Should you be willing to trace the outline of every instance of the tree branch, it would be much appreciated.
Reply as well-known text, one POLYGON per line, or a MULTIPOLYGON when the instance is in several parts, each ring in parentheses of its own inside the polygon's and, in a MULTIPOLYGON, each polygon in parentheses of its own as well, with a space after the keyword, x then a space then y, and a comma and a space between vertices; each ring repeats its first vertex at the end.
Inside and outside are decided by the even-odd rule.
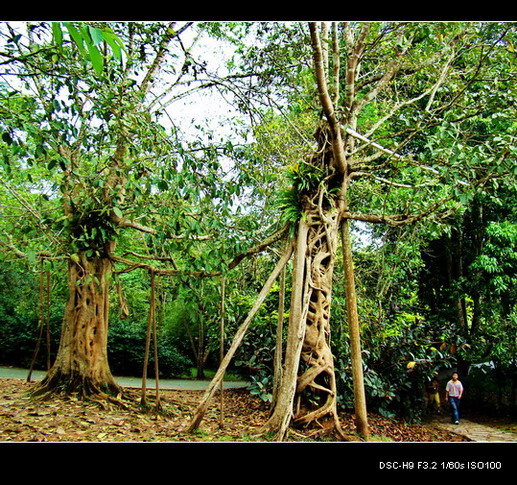
MULTIPOLYGON (((3 247, 2 251, 7 252, 11 252, 15 254, 17 258, 23 259, 28 258, 28 254, 20 250, 13 245, 12 240, 12 236, 5 231, 4 230, 4 234, 10 242, 8 243, 4 241, 0 240, 0 243, 3 247)), ((47 251, 39 251, 35 253, 36 257, 43 257, 47 259, 60 259, 65 257, 58 257, 47 251)))
POLYGON ((367 23, 363 25, 357 41, 353 47, 353 36, 348 22, 346 25, 346 39, 350 50, 350 54, 348 58, 348 62, 346 76, 346 98, 345 105, 350 115, 352 113, 352 109, 356 92, 356 76, 359 64, 359 61, 364 49, 365 41, 367 35, 370 29, 370 25, 367 23))
MULTIPOLYGON (((403 156, 369 139, 363 135, 354 130, 349 127, 345 127, 345 132, 354 137, 377 149, 382 152, 399 160, 407 161, 411 163, 411 164, 415 164, 415 160, 410 156, 403 156)), ((438 175, 441 173, 438 170, 432 167, 427 166, 418 164, 417 166, 424 170, 432 172, 438 175)), ((457 183, 467 186, 472 185, 462 180, 457 180, 457 183)))
POLYGON ((235 256, 233 260, 228 264, 228 269, 232 269, 238 265, 242 260, 253 255, 261 252, 265 250, 269 246, 281 240, 287 233, 289 229, 289 225, 285 225, 263 241, 252 247, 246 251, 235 256))
POLYGON ((193 24, 193 22, 189 22, 176 32, 173 28, 176 22, 170 22, 162 39, 154 60, 144 78, 140 87, 140 91, 144 96, 148 91, 153 77, 155 73, 164 59, 167 52, 168 45, 172 39, 179 35, 193 24))
POLYGON ((186 275, 200 278, 221 276, 221 272, 191 271, 185 271, 174 269, 157 268, 151 265, 146 263, 133 261, 123 257, 112 254, 108 257, 114 262, 123 264, 128 267, 114 272, 118 274, 128 273, 136 269, 143 269, 147 271, 152 271, 158 275, 166 275, 170 276, 181 275, 186 275))
POLYGON ((396 57, 388 66, 385 73, 373 88, 361 99, 357 103, 354 107, 354 112, 358 113, 362 110, 364 106, 377 96, 377 94, 385 88, 395 76, 400 68, 405 54, 411 45, 411 41, 408 41, 403 49, 401 49, 396 53, 396 57))
MULTIPOLYGON (((116 272, 119 273, 125 273, 130 272, 136 269, 144 269, 148 271, 153 270, 156 274, 165 275, 188 275, 201 278, 221 276, 225 272, 221 271, 204 272, 206 271, 195 271, 193 272, 180 270, 176 268, 172 270, 168 269, 156 268, 146 263, 134 261, 114 254, 110 254, 110 259, 117 263, 125 264, 128 268, 116 272)), ((286 225, 275 232, 261 242, 250 248, 246 251, 235 256, 228 265, 229 270, 233 269, 243 260, 267 249, 268 247, 282 239, 288 232, 290 226, 286 225)), ((166 260, 171 258, 164 258, 139 255, 135 253, 124 253, 127 254, 132 254, 143 259, 166 260)))
POLYGON ((335 109, 329 94, 327 83, 325 76, 324 60, 322 51, 321 42, 317 29, 317 22, 310 22, 309 25, 311 36, 315 73, 319 96, 322 107, 330 127, 333 138, 332 146, 337 170, 341 173, 346 173, 347 167, 347 163, 344 154, 340 125, 336 116, 335 109))
MULTIPOLYGON (((160 232, 155 229, 131 220, 124 218, 119 217, 114 214, 112 216, 115 224, 120 227, 132 228, 145 233, 156 235, 160 232)), ((174 235, 171 233, 165 233, 166 238, 176 240, 188 239, 191 240, 207 240, 213 237, 209 235, 204 235, 198 236, 192 235, 187 237, 180 235, 174 235)))
POLYGON ((55 244, 59 246, 59 242, 53 234, 49 234, 49 227, 41 222, 43 218, 41 216, 23 197, 6 182, 0 178, 0 183, 6 188, 31 215, 36 221, 41 230, 47 233, 50 238, 55 244))
MULTIPOLYGON (((400 226, 410 224, 420 220, 433 213, 436 213, 438 208, 447 202, 453 200, 453 197, 448 197, 434 204, 425 211, 418 214, 410 215, 406 214, 386 215, 362 214, 347 212, 343 213, 343 218, 373 223, 386 223, 393 226, 400 226)), ((458 208, 453 208, 442 211, 439 219, 444 219, 454 212, 458 208)))

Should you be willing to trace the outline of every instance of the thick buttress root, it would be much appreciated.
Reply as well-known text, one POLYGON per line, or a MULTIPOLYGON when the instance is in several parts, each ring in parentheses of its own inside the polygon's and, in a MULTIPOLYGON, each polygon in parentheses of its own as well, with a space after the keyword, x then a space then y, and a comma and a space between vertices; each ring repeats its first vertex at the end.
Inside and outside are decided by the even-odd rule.
POLYGON ((82 376, 73 376, 64 374, 59 371, 53 374, 49 374, 46 378, 36 385, 32 392, 32 396, 44 399, 55 394, 72 395, 76 396, 80 399, 100 398, 107 399, 120 396, 122 395, 122 388, 114 381, 107 383, 105 380, 103 383, 95 382, 93 379, 82 376))

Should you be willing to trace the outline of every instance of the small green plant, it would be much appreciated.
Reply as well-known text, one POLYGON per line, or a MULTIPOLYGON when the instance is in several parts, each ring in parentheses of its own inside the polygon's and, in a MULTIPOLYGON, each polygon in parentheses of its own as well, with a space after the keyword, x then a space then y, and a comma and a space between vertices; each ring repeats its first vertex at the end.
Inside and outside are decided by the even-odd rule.
POLYGON ((281 214, 281 222, 284 224, 290 223, 293 224, 297 222, 300 218, 302 214, 302 211, 300 206, 298 194, 294 188, 290 186, 290 188, 279 191, 277 199, 276 205, 281 214))
POLYGON ((300 201, 303 195, 315 191, 318 187, 325 179, 325 171, 306 162, 301 161, 296 164, 289 167, 286 172, 288 187, 279 191, 277 198, 276 206, 280 210, 282 222, 287 223, 294 223, 298 221, 303 213, 300 201))

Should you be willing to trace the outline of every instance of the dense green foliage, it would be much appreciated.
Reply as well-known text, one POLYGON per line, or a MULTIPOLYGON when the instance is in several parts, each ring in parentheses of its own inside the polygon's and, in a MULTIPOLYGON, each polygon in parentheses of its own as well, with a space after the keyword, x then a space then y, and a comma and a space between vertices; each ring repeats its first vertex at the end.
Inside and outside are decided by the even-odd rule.
MULTIPOLYGON (((9 365, 17 367, 29 368, 38 338, 38 277, 27 268, 18 266, 14 269, 2 263, 0 270, 0 313, 1 317, 0 336, 0 365, 9 365)), ((51 351, 55 355, 56 345, 56 337, 58 340, 61 324, 59 314, 62 318, 62 309, 57 302, 53 302, 52 307, 54 312, 50 324, 52 339, 51 351)), ((44 342, 36 366, 43 370, 46 366, 46 350, 44 342)))
MULTIPOLYGON (((226 277, 225 346, 244 319, 274 262, 278 244, 228 270, 230 262, 283 224, 300 218, 300 193, 321 182, 322 175, 302 160, 314 146, 313 131, 320 114, 314 83, 306 25, 258 23, 169 24, 111 23, 37 23, 18 26, 2 25, 0 92, 0 259, 0 364, 28 366, 38 335, 38 274, 41 258, 52 277, 51 309, 52 349, 57 347, 66 293, 65 260, 84 252, 89 259, 103 255, 107 244, 115 240, 117 259, 110 280, 111 310, 108 358, 115 375, 141 375, 150 299, 147 263, 170 273, 159 277, 157 313, 160 374, 165 377, 183 375, 190 368, 218 367, 221 314, 221 277, 226 277), (225 97, 234 113, 206 125, 188 105, 173 109, 193 91, 206 92, 214 87, 225 97), (172 41, 160 71, 150 71, 165 38, 172 41), (214 67, 202 46, 213 42, 223 59, 214 67)), ((438 370, 459 367, 473 391, 484 363, 491 361, 503 392, 499 404, 515 402, 517 318, 515 284, 517 261, 516 196, 515 25, 494 23, 372 24, 362 67, 364 83, 356 88, 365 101, 356 129, 375 136, 374 142, 397 149, 398 159, 385 152, 373 154, 367 142, 349 193, 352 211, 377 217, 396 214, 407 219, 416 214, 413 224, 393 226, 354 222, 354 250, 367 398, 370 410, 417 420, 422 411, 423 383, 438 370), (377 94, 368 91, 370 84, 384 75, 388 60, 403 54, 406 61, 388 86, 377 94)), ((265 399, 271 399, 278 305, 277 285, 257 315, 235 359, 234 367, 251 381, 251 390, 265 399)), ((342 265, 338 262, 334 277, 332 338, 338 378, 339 406, 351 409, 353 396, 342 265)), ((37 365, 44 366, 44 346, 37 365)))

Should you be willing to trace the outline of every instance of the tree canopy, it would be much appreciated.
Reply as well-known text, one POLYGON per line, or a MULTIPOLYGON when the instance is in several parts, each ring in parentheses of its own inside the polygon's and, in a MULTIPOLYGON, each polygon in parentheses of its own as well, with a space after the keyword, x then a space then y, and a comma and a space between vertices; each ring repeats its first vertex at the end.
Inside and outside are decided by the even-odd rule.
MULTIPOLYGON (((306 322, 304 351, 293 357, 301 408, 316 410, 322 390, 334 398, 320 409, 353 405, 353 332, 360 331, 362 349, 357 349, 367 403, 387 415, 405 413, 423 381, 439 369, 493 362, 501 372, 515 379, 516 314, 515 303, 516 45, 516 24, 501 22, 284 22, 6 22, 0 26, 0 256, 4 281, 16 281, 25 270, 47 272, 60 285, 50 290, 60 302, 63 322, 55 363, 39 389, 43 394, 61 388, 117 395, 119 390, 108 367, 109 337, 134 335, 127 318, 163 338, 161 345, 195 361, 200 377, 206 364, 216 367, 222 307, 229 337, 247 324, 258 294, 262 307, 252 314, 254 323, 236 356, 237 365, 253 382, 254 392, 280 406, 272 397, 275 383, 283 382, 273 369, 273 349, 295 352, 289 343, 295 313, 306 322), (307 341, 319 314, 333 369, 317 379, 307 341), (305 267, 286 263, 297 248, 307 256, 305 267), (274 281, 282 272, 279 261, 287 265, 286 288, 274 281), (322 276, 317 285, 305 281, 310 268, 322 276), (307 248, 296 246, 307 223, 307 248), (305 284, 314 285, 312 292, 302 293, 305 284), (310 232, 317 219, 320 232, 310 232), (290 320, 282 330, 283 313, 290 320)), ((3 299, 4 317, 17 326, 13 314, 26 310, 3 299)), ((31 316, 42 326, 42 312, 31 316)))

